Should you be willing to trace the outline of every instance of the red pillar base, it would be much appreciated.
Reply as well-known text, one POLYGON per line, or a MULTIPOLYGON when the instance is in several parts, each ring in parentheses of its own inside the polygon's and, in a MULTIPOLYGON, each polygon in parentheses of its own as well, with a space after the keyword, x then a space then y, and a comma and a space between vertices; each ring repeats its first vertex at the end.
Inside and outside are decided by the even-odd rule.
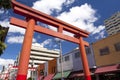
POLYGON ((87 76, 85 76, 85 80, 91 80, 91 75, 87 76))
POLYGON ((16 80, 27 80, 27 75, 17 75, 17 76, 16 80))

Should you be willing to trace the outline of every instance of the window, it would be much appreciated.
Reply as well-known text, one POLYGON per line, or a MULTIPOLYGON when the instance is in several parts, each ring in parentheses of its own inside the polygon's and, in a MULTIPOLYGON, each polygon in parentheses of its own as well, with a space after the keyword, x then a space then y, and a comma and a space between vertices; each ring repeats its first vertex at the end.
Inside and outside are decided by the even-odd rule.
POLYGON ((44 70, 40 70, 40 75, 44 75, 44 70))
POLYGON ((115 49, 116 51, 120 51, 120 42, 119 42, 115 44, 114 43, 115 49))
POLYGON ((65 56, 65 61, 69 61, 69 56, 65 56))
POLYGON ((100 49, 100 53, 101 57, 102 55, 106 55, 109 54, 109 48, 107 47, 100 49))
POLYGON ((75 58, 80 58, 80 53, 78 52, 74 54, 75 58))
POLYGON ((88 47, 86 47, 86 54, 90 54, 91 52, 90 48, 88 47))
POLYGON ((59 63, 61 63, 61 59, 59 59, 59 63))
MULTIPOLYGON (((59 59, 59 63, 61 63, 61 56, 59 59)), ((62 56, 62 63, 64 61, 62 56)))
POLYGON ((52 73, 56 73, 56 67, 54 67, 56 66, 52 67, 52 73))

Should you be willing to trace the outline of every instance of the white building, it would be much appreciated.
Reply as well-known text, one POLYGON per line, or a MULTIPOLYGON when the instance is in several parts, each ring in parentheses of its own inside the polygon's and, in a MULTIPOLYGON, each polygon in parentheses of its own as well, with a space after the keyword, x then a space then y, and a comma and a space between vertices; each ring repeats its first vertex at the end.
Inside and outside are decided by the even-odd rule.
MULTIPOLYGON (((68 71, 68 70, 72 71, 76 71, 83 70, 82 62, 81 59, 80 54, 80 50, 77 48, 68 53, 64 55, 63 56, 63 63, 62 61, 63 67, 63 71, 68 71)), ((90 68, 94 68, 95 66, 94 54, 93 53, 90 47, 89 49, 87 46, 86 51, 87 57, 89 65, 90 68)), ((61 62, 59 57, 57 61, 58 68, 58 72, 61 72, 61 62)))
POLYGON ((104 21, 104 22, 106 29, 107 33, 109 34, 107 35, 112 35, 117 33, 120 32, 120 12, 118 12, 114 14, 109 18, 104 21))
POLYGON ((33 45, 32 45, 30 57, 30 63, 38 64, 42 64, 50 60, 54 60, 52 59, 59 57, 59 51, 53 50, 49 50, 46 48, 44 48, 38 45, 39 46, 33 45))
MULTIPOLYGON (((84 76, 83 69, 82 60, 81 59, 80 52, 79 48, 77 48, 63 55, 62 60, 63 58, 62 66, 63 67, 61 68, 61 58, 58 58, 57 61, 57 65, 58 67, 57 68, 58 72, 54 77, 53 79, 57 80, 61 78, 61 75, 64 75, 62 76, 64 79, 75 80, 83 80, 84 76), (64 70, 60 70, 62 69, 63 68, 63 69, 64 70), (60 72, 63 71, 63 73, 60 72)), ((95 74, 92 72, 94 71, 96 67, 95 63, 94 56, 92 48, 92 46, 88 47, 86 47, 86 53, 89 65, 90 71, 91 71, 91 75, 95 74)))

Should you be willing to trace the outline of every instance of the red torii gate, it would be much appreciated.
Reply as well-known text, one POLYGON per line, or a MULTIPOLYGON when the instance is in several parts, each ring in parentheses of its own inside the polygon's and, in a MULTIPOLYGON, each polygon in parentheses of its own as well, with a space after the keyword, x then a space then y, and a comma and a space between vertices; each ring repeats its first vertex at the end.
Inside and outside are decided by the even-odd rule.
POLYGON ((27 74, 29 61, 31 48, 33 35, 34 31, 41 33, 42 33, 55 37, 63 39, 69 41, 79 44, 79 48, 81 52, 81 55, 83 66, 85 77, 86 80, 91 80, 91 77, 89 68, 86 54, 85 50, 85 46, 89 46, 89 43, 83 40, 83 37, 88 37, 89 33, 86 31, 80 29, 74 26, 60 20, 52 17, 39 11, 33 9, 29 7, 19 3, 14 0, 12 0, 13 9, 15 13, 22 15, 26 17, 26 21, 24 20, 22 20, 12 17, 10 21, 11 24, 21 27, 26 29, 26 30, 23 43, 21 52, 20 57, 19 65, 18 70, 17 79, 15 80, 26 80, 27 78, 27 74), (43 27, 41 26, 36 25, 36 21, 39 21, 57 28, 57 32, 54 31, 43 27), (63 30, 64 30, 73 34, 75 35, 73 37, 63 34, 63 30))

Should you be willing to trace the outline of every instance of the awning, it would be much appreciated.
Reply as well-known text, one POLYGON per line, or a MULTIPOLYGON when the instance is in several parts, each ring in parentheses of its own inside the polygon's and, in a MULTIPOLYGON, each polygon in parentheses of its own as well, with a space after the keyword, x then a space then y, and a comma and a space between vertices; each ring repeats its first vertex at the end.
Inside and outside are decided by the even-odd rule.
MULTIPOLYGON (((75 72, 72 72, 69 77, 69 78, 80 77, 84 76, 84 73, 82 72, 77 72, 79 71, 75 72)), ((94 73, 89 74, 92 75, 94 75, 94 73)))
POLYGON ((69 78, 78 77, 84 76, 84 73, 73 73, 69 76, 71 77, 69 78))
POLYGON ((50 74, 46 76, 43 80, 52 80, 52 78, 53 78, 55 74, 50 74))
POLYGON ((42 80, 44 78, 43 74, 42 76, 40 76, 39 75, 38 80, 42 80))
MULTIPOLYGON (((64 71, 63 74, 63 78, 67 78, 71 72, 72 71, 64 71)), ((61 73, 57 73, 54 77, 53 79, 60 79, 61 77, 61 73)))
POLYGON ((111 72, 120 71, 119 65, 120 66, 119 64, 116 65, 114 65, 102 67, 97 68, 95 72, 96 74, 105 73, 111 72))

